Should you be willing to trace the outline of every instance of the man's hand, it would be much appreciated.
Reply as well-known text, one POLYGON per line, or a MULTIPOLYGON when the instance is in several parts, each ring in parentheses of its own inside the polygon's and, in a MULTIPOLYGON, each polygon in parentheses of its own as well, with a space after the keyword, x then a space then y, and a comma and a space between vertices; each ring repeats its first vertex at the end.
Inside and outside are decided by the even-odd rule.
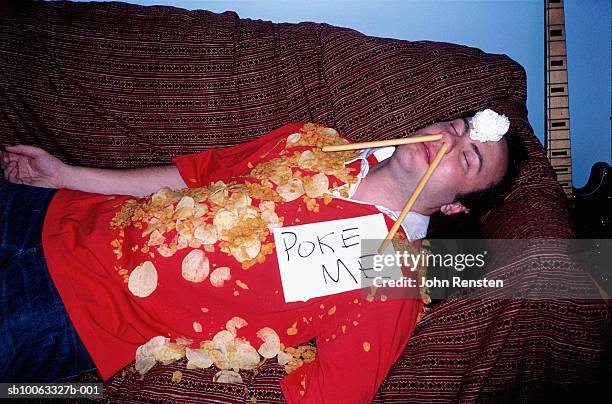
POLYGON ((0 151, 0 165, 4 173, 4 178, 12 183, 29 185, 47 188, 60 188, 64 186, 64 172, 67 165, 62 162, 42 149, 37 147, 24 145, 17 145, 13 146, 6 146, 6 152, 0 151))

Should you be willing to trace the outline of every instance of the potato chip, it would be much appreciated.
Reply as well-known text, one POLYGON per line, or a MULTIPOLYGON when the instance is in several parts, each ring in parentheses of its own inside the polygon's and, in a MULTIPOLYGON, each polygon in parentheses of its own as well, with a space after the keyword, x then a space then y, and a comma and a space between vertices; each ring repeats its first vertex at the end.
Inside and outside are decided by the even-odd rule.
POLYGON ((274 211, 268 210, 264 210, 261 214, 261 218, 266 224, 269 230, 277 227, 281 227, 282 225, 278 216, 274 211))
POLYGON ((251 199, 246 193, 242 192, 236 192, 231 195, 226 205, 226 209, 235 210, 246 207, 251 205, 251 199))
POLYGON ((235 334, 227 330, 222 330, 217 333, 213 338, 212 342, 213 341, 215 348, 223 353, 227 352, 230 343, 234 340, 235 334))
POLYGON ((135 366, 137 371, 142 375, 152 368, 158 361, 159 352, 163 350, 169 342, 169 338, 162 336, 157 336, 152 338, 146 343, 138 347, 136 351, 136 358, 135 366))
POLYGON ((186 356, 188 361, 186 366, 188 370, 189 369, 209 368, 213 363, 213 361, 207 351, 200 349, 196 349, 186 348, 186 356))
POLYGON ((327 176, 323 173, 319 173, 313 176, 304 178, 303 185, 304 183, 304 189, 308 197, 313 198, 318 198, 322 197, 329 187, 329 180, 327 176))
POLYGON ((208 200, 214 204, 218 206, 225 206, 226 203, 228 198, 228 193, 227 189, 223 188, 217 188, 209 195, 208 200))
POLYGON ((202 332, 202 326, 199 322, 195 321, 193 323, 193 327, 194 331, 198 333, 202 332))
POLYGON ((182 275, 185 280, 196 283, 204 281, 208 276, 210 267, 209 260, 205 255, 203 251, 198 249, 194 249, 184 257, 182 264, 182 275))
POLYGON ((181 196, 180 194, 174 191, 167 187, 163 187, 151 196, 152 203, 163 206, 180 200, 181 196))
POLYGON ((250 240, 246 240, 244 244, 237 246, 230 246, 230 251, 232 255, 239 262, 243 262, 255 258, 259 253, 261 249, 261 242, 255 238, 251 238, 250 240))
POLYGON ((275 184, 278 185, 285 183, 291 179, 293 175, 291 168, 285 165, 279 165, 273 169, 269 176, 269 180, 275 184))
POLYGON ((272 201, 262 201, 258 206, 258 207, 262 212, 267 211, 272 211, 272 213, 275 209, 275 203, 272 201))
POLYGON ((175 212, 178 211, 183 208, 189 208, 193 209, 195 206, 195 201, 192 197, 188 196, 182 196, 182 197, 179 202, 176 206, 175 208, 175 212))
POLYGON ((248 342, 241 339, 235 339, 229 349, 227 355, 230 365, 230 367, 236 371, 240 369, 244 369, 248 370, 253 369, 260 363, 260 355, 248 342))
POLYGON ((277 355, 278 364, 282 366, 283 366, 289 362, 293 357, 292 355, 282 351, 280 351, 277 355))
POLYGON ((184 237, 191 241, 192 240, 195 227, 192 219, 177 219, 175 222, 175 227, 179 237, 184 237))
POLYGON ((141 346, 143 356, 144 355, 151 355, 155 356, 155 352, 166 345, 166 344, 170 343, 170 339, 166 337, 162 336, 158 336, 151 338, 148 342, 141 346))
POLYGON ((288 136, 286 142, 287 145, 290 145, 299 141, 301 137, 300 133, 293 133, 288 136))
POLYGON ((213 223, 216 228, 219 239, 227 240, 227 237, 224 237, 224 232, 225 232, 235 226, 238 221, 238 216, 235 212, 224 209, 220 209, 214 216, 213 223))
POLYGON ((193 342, 193 340, 188 338, 183 337, 179 337, 174 341, 178 344, 187 347, 185 346, 190 346, 193 342))
POLYGON ((209 340, 205 340, 200 342, 200 349, 203 351, 207 352, 213 349, 214 349, 214 345, 213 341, 209 340))
POLYGON ((293 178, 285 184, 279 185, 276 190, 279 195, 287 202, 290 202, 300 197, 304 194, 304 190, 302 180, 293 178))
POLYGON ((158 277, 156 269, 151 261, 146 261, 135 268, 130 274, 128 282, 128 288, 132 294, 138 297, 146 297, 153 293, 157 287, 158 277))
POLYGON ((208 223, 206 224, 202 224, 196 227, 194 231, 194 237, 202 242, 202 244, 215 244, 218 240, 216 227, 212 224, 208 223))
POLYGON ((222 287, 225 281, 231 280, 230 267, 218 267, 211 273, 210 278, 210 282, 213 287, 222 287))
POLYGON ((181 219, 191 217, 194 215, 195 202, 194 199, 188 196, 183 196, 177 205, 174 212, 173 219, 181 219))
POLYGON ((182 372, 177 370, 178 371, 174 371, 172 377, 172 382, 177 382, 177 383, 181 381, 183 376, 182 372))
POLYGON ((218 349, 212 349, 208 351, 208 353, 213 362, 213 363, 217 368, 225 370, 226 369, 230 369, 230 363, 225 352, 222 352, 218 349))
POLYGON ((135 364, 135 368, 142 376, 146 373, 157 363, 154 357, 153 356, 139 357, 138 352, 137 350, 137 352, 135 364))
POLYGON ((371 347, 369 342, 365 341, 363 343, 363 349, 365 352, 369 352, 371 347))
POLYGON ((189 242, 188 247, 190 247, 193 249, 197 249, 201 247, 202 246, 202 242, 197 239, 194 238, 189 242))
POLYGON ((277 333, 272 329, 268 327, 263 327, 256 333, 257 337, 264 341, 264 342, 257 351, 265 358, 272 358, 276 356, 280 350, 280 339, 277 333))
POLYGON ((157 361, 165 365, 172 363, 183 358, 185 354, 185 347, 179 344, 168 342, 167 343, 155 351, 155 357, 157 361))
POLYGON ((298 164, 301 168, 309 170, 313 168, 317 163, 317 160, 315 155, 311 150, 307 150, 303 152, 302 152, 298 161, 298 164))
POLYGON ((302 359, 298 358, 292 358, 284 367, 285 371, 289 374, 290 373, 302 366, 304 362, 302 359))
POLYGON ((193 214, 195 218, 199 218, 204 216, 208 211, 208 208, 206 204, 201 203, 197 203, 194 207, 194 212, 193 214))
POLYGON ((178 250, 186 248, 189 244, 191 239, 182 235, 179 235, 176 242, 176 249, 178 250))
POLYGON ((248 207, 244 207, 240 208, 236 211, 238 215, 239 215, 241 220, 248 217, 252 218, 256 218, 259 214, 259 212, 254 208, 250 206, 246 206, 248 207))
POLYGON ((248 285, 240 280, 236 280, 235 282, 237 286, 243 289, 247 290, 249 289, 248 285))
POLYGON ((156 229, 150 235, 149 240, 147 244, 150 246, 158 246, 164 243, 165 242, 165 238, 160 231, 156 229))
POLYGON ((236 330, 248 325, 247 321, 242 318, 238 317, 235 316, 226 322, 226 328, 231 334, 236 335, 236 330))
POLYGON ((229 370, 221 370, 215 374, 213 378, 213 382, 224 383, 234 383, 232 384, 244 383, 239 373, 229 370))
POLYGON ((293 325, 286 330, 287 335, 296 335, 298 332, 297 325, 297 321, 293 323, 293 325))
POLYGON ((141 234, 143 238, 155 230, 159 228, 160 224, 160 220, 156 218, 151 218, 148 222, 147 228, 141 234))

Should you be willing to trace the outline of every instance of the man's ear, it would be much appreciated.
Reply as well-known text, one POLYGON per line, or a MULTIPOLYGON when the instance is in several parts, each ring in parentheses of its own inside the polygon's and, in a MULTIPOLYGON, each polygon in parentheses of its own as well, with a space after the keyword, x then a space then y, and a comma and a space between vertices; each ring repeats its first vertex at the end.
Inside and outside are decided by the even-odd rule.
POLYGON ((440 211, 444 214, 447 215, 451 215, 456 214, 461 212, 466 213, 466 214, 470 212, 469 208, 465 207, 462 203, 458 202, 452 202, 454 203, 446 204, 440 207, 440 211))

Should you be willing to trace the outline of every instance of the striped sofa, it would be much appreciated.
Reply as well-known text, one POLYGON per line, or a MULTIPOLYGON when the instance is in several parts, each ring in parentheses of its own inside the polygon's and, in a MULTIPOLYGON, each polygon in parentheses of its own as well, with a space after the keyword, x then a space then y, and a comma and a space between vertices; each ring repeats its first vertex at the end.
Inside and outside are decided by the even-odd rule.
MULTIPOLYGON (((40 145, 68 163, 100 167, 132 167, 166 163, 174 156, 251 140, 291 121, 315 121, 331 126, 360 142, 402 136, 425 125, 489 107, 507 115, 530 155, 515 185, 506 193, 503 205, 477 218, 485 236, 492 239, 566 239, 574 236, 561 189, 527 118, 525 70, 510 58, 455 44, 368 37, 353 30, 315 23, 281 24, 241 18, 231 11, 220 14, 161 6, 144 7, 117 2, 92 3, 0 1, 0 141, 40 145)), ((610 313, 601 301, 577 298, 567 299, 492 299, 485 296, 477 299, 448 298, 433 307, 421 322, 375 398, 374 402, 539 401, 546 397, 582 397, 594 392, 603 376, 602 363, 610 338, 610 313)), ((280 366, 267 362, 257 373, 245 372, 243 385, 212 383, 213 369, 185 371, 183 363, 154 367, 141 381, 130 366, 105 383, 105 402, 284 402, 278 382, 285 373, 280 366), (181 383, 170 382, 174 370, 184 371, 181 383)), ((553 249, 544 257, 538 249, 527 249, 517 256, 500 260, 488 270, 522 288, 560 283, 574 286, 579 296, 591 294, 593 286, 567 254, 553 249)), ((83 381, 97 381, 97 375, 84 375, 83 381)))

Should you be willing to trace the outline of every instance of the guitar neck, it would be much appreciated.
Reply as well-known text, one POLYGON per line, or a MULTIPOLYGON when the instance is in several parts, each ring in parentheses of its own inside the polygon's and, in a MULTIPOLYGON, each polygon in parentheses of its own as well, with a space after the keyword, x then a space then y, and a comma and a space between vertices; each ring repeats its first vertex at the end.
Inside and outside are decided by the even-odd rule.
POLYGON ((545 144, 548 157, 554 170, 557 175, 557 179, 568 197, 572 195, 572 175, 568 91, 568 81, 567 62, 563 0, 545 0, 545 58, 546 64, 545 87, 545 105, 546 121, 545 144))

